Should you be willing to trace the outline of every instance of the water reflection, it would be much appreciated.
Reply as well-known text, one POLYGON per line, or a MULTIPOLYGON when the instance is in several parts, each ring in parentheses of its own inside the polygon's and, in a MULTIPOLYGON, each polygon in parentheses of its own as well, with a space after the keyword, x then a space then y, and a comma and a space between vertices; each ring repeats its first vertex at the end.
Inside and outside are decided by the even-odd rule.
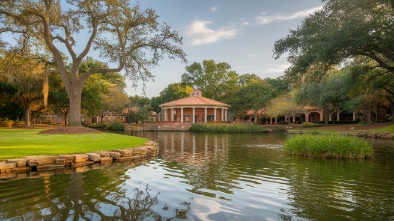
POLYGON ((180 202, 178 206, 174 208, 163 206, 162 210, 167 212, 167 216, 163 216, 160 211, 156 211, 153 207, 159 204, 159 193, 152 195, 148 184, 142 189, 136 188, 132 189, 124 185, 124 181, 128 178, 124 175, 128 168, 111 166, 103 170, 90 170, 83 173, 58 174, 48 177, 42 177, 33 179, 4 181, 0 183, 1 188, 0 193, 1 198, 0 203, 0 220, 114 220, 124 220, 137 221, 149 219, 158 220, 163 220, 186 219, 191 203, 190 199, 180 202))
POLYGON ((226 134, 195 134, 184 132, 148 132, 136 134, 161 143, 158 158, 138 166, 127 164, 114 164, 97 169, 66 174, 56 174, 33 179, 7 180, 0 180, 0 220, 394 220, 394 141, 372 141, 375 147, 374 159, 368 160, 332 160, 312 159, 290 156, 283 153, 281 145, 286 135, 226 134))

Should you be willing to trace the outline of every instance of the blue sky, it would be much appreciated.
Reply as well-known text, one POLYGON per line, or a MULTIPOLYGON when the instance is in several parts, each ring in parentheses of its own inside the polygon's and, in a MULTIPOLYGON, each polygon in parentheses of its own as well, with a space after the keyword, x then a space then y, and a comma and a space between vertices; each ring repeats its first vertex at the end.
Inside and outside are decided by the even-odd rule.
MULTIPOLYGON (((226 62, 239 74, 253 73, 263 78, 275 78, 284 74, 284 70, 290 66, 285 57, 275 60, 272 55, 273 46, 275 41, 286 36, 290 29, 295 29, 307 15, 318 9, 324 4, 319 0, 198 0, 194 1, 176 0, 140 0, 141 9, 149 8, 154 9, 159 17, 159 23, 166 22, 183 37, 183 48, 187 56, 188 63, 184 64, 179 59, 175 60, 165 59, 161 61, 159 66, 151 71, 155 76, 154 81, 146 82, 146 97, 156 97, 168 84, 180 82, 181 76, 185 71, 185 67, 195 62, 200 63, 204 60, 212 59, 216 62, 226 62)), ((131 88, 132 83, 128 82, 128 87, 125 91, 130 95, 142 95, 142 81, 137 88, 131 88)))

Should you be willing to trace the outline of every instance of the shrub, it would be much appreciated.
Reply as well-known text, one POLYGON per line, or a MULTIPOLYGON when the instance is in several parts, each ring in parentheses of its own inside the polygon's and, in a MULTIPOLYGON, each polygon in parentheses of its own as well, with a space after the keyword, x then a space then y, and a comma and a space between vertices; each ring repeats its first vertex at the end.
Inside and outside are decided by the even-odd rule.
POLYGON ((279 124, 284 125, 284 124, 288 124, 288 121, 284 121, 283 120, 279 121, 279 124))
POLYGON ((118 121, 112 121, 107 127, 108 130, 115 131, 120 131, 124 130, 124 124, 122 122, 118 121))
POLYGON ((14 121, 12 120, 5 120, 5 124, 7 128, 8 127, 11 128, 14 123, 14 121))
POLYGON ((261 126, 252 124, 223 124, 217 123, 219 124, 193 124, 189 130, 191 132, 205 132, 224 133, 266 133, 267 131, 266 129, 261 126))
POLYGON ((282 126, 277 126, 276 128, 275 126, 272 130, 272 133, 287 133, 288 131, 286 127, 282 126))
POLYGON ((95 129, 106 129, 107 127, 107 125, 105 123, 101 122, 97 124, 86 125, 86 127, 92 128, 95 129))
POLYGON ((311 122, 303 122, 301 125, 302 128, 307 128, 316 127, 320 127, 324 125, 309 123, 311 122))
POLYGON ((370 158, 372 155, 372 145, 367 141, 363 139, 357 137, 353 137, 336 135, 320 135, 304 134, 294 136, 287 139, 284 144, 284 150, 290 154, 310 157, 331 158, 339 159, 342 158, 357 159, 370 158))

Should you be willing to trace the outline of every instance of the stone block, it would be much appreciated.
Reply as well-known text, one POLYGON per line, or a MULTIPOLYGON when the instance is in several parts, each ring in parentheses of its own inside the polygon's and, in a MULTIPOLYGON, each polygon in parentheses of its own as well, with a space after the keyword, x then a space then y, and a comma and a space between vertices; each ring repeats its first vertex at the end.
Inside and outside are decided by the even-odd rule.
POLYGON ((121 162, 124 161, 130 161, 144 158, 144 156, 126 156, 128 157, 123 157, 119 158, 120 163, 121 162))
POLYGON ((88 161, 75 162, 70 165, 73 167, 77 167, 75 168, 82 167, 83 167, 94 164, 97 162, 86 160, 88 161))
POLYGON ((26 166, 27 162, 27 160, 23 158, 16 158, 18 159, 13 159, 7 160, 5 161, 10 163, 15 162, 17 167, 22 167, 26 166))
POLYGON ((121 155, 121 157, 125 157, 134 155, 135 150, 133 149, 117 149, 116 151, 120 153, 121 155))
POLYGON ((14 169, 16 166, 17 165, 16 162, 0 162, 0 170, 7 170, 14 169))
POLYGON ((88 157, 88 158, 90 161, 99 162, 101 161, 101 157, 100 154, 96 153, 87 153, 88 157))
POLYGON ((75 158, 75 155, 58 155, 58 158, 63 159, 65 159, 66 163, 69 163, 74 162, 75 158))
POLYGON ((27 165, 31 167, 41 165, 50 164, 54 163, 56 156, 29 156, 25 158, 27 159, 27 165))
POLYGON ((103 151, 97 153, 100 154, 101 157, 111 157, 111 152, 103 151))
POLYGON ((88 161, 89 157, 88 159, 88 155, 84 154, 74 154, 73 156, 75 157, 74 162, 71 163, 79 163, 83 162, 88 161))
POLYGON ((101 157, 101 162, 113 162, 113 158, 111 157, 101 157))
POLYGON ((13 172, 21 173, 26 172, 24 173, 32 171, 32 168, 28 166, 20 166, 22 167, 17 167, 12 170, 12 172, 13 172))
POLYGON ((59 159, 55 159, 55 164, 60 165, 66 165, 66 159, 64 158, 57 158, 59 159))
POLYGON ((65 168, 65 165, 63 164, 46 164, 44 165, 38 165, 37 167, 37 171, 48 170, 53 170, 65 168))
POLYGON ((121 157, 121 153, 117 152, 111 152, 110 155, 112 158, 116 160, 120 158, 121 157))

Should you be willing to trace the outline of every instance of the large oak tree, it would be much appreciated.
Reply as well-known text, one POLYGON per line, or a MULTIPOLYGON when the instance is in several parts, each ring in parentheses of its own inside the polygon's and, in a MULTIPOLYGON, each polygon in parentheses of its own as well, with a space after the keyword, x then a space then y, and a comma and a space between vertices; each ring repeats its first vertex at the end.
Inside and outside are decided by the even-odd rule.
POLYGON ((302 74, 307 72, 311 68, 318 68, 324 72, 331 65, 336 65, 350 58, 361 56, 367 57, 373 60, 375 68, 380 68, 388 72, 393 76, 394 68, 394 2, 390 0, 321 0, 326 3, 323 8, 303 20, 302 24, 297 29, 291 30, 287 37, 276 40, 273 51, 276 58, 286 54, 292 65, 288 71, 288 74, 302 74))
POLYGON ((185 61, 185 54, 180 46, 182 42, 182 38, 166 24, 158 24, 156 12, 151 9, 141 10, 139 5, 131 6, 131 0, 113 0, 109 1, 101 0, 69 0, 65 1, 55 0, 2 0, 0 4, 0 34, 9 32, 16 35, 29 33, 33 37, 43 42, 52 55, 65 86, 70 101, 70 126, 81 126, 81 96, 84 83, 92 74, 124 71, 127 76, 135 82, 139 80, 146 80, 153 77, 149 69, 156 65, 166 55, 170 58, 180 58, 185 61), (106 68, 93 68, 83 73, 79 72, 81 63, 92 51, 98 52, 101 59, 110 63, 114 67, 106 68), (67 54, 69 60, 64 59, 63 53, 67 54), (66 67, 69 62, 72 66, 71 70, 66 67))

